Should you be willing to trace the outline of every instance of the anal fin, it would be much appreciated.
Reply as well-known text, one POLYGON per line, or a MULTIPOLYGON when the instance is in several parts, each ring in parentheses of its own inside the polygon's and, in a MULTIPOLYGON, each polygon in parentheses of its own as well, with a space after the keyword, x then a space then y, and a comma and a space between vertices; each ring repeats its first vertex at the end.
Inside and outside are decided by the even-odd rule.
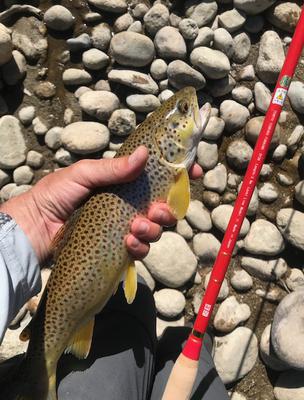
POLYGON ((80 328, 74 335, 69 346, 66 348, 65 353, 70 353, 76 356, 76 357, 80 359, 84 359, 88 356, 90 349, 92 340, 94 325, 94 318, 93 318, 86 324, 80 327, 80 328))
POLYGON ((190 184, 188 172, 185 168, 180 168, 175 178, 175 182, 171 188, 168 195, 167 202, 169 206, 172 213, 177 220, 183 219, 186 214, 190 201, 190 184))
POLYGON ((135 297, 137 289, 137 274, 134 261, 131 261, 127 269, 124 284, 124 291, 127 302, 130 304, 132 303, 135 297))

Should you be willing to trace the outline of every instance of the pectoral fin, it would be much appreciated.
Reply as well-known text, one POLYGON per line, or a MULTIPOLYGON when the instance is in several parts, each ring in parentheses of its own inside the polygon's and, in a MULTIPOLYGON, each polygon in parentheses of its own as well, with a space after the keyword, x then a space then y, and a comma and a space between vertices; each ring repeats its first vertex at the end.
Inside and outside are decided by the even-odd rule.
POLYGON ((137 289, 137 275, 134 261, 132 261, 129 265, 127 269, 124 284, 124 291, 127 302, 130 304, 132 303, 135 297, 137 289))
POLYGON ((179 220, 183 218, 186 214, 190 201, 190 183, 188 173, 185 168, 181 168, 178 172, 175 178, 175 182, 171 188, 168 195, 167 202, 170 208, 172 213, 175 217, 175 218, 179 220))
POLYGON ((86 324, 81 327, 74 335, 69 346, 66 348, 65 353, 71 353, 80 359, 84 359, 88 356, 90 349, 92 340, 94 324, 94 318, 91 320, 86 324))

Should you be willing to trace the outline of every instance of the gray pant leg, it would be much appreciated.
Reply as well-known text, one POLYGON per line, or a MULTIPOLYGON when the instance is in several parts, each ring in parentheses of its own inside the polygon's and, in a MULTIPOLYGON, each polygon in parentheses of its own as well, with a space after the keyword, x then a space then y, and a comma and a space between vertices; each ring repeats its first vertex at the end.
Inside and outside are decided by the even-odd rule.
MULTIPOLYGON (((167 328, 159 343, 156 357, 157 361, 156 368, 156 374, 151 397, 151 400, 161 400, 167 382, 175 361, 178 356, 181 352, 187 338, 190 332, 190 328, 167 328)), ((212 344, 210 337, 206 333, 204 340, 204 344, 200 356, 198 372, 192 392, 191 400, 230 400, 226 389, 223 383, 217 374, 210 352, 211 352, 212 344)))

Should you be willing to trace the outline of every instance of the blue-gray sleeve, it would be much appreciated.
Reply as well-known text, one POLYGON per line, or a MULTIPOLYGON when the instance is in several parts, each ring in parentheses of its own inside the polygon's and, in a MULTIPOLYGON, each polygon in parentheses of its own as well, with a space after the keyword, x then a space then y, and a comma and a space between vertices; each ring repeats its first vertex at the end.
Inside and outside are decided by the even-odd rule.
POLYGON ((19 310, 29 299, 37 294, 41 289, 41 280, 39 264, 37 258, 31 245, 25 234, 12 218, 5 214, 0 213, 0 343, 1 343, 5 332, 8 326, 19 310))

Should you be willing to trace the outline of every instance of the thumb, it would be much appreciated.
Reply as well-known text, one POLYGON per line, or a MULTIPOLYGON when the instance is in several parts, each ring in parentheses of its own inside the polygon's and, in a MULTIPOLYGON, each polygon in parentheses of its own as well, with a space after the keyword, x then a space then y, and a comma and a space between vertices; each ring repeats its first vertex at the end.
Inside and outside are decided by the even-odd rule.
POLYGON ((96 187, 127 182, 134 180, 144 170, 148 157, 148 151, 145 146, 140 146, 129 156, 119 157, 119 158, 96 160, 83 160, 71 166, 73 177, 72 179, 79 184, 89 189, 92 189, 96 187))

